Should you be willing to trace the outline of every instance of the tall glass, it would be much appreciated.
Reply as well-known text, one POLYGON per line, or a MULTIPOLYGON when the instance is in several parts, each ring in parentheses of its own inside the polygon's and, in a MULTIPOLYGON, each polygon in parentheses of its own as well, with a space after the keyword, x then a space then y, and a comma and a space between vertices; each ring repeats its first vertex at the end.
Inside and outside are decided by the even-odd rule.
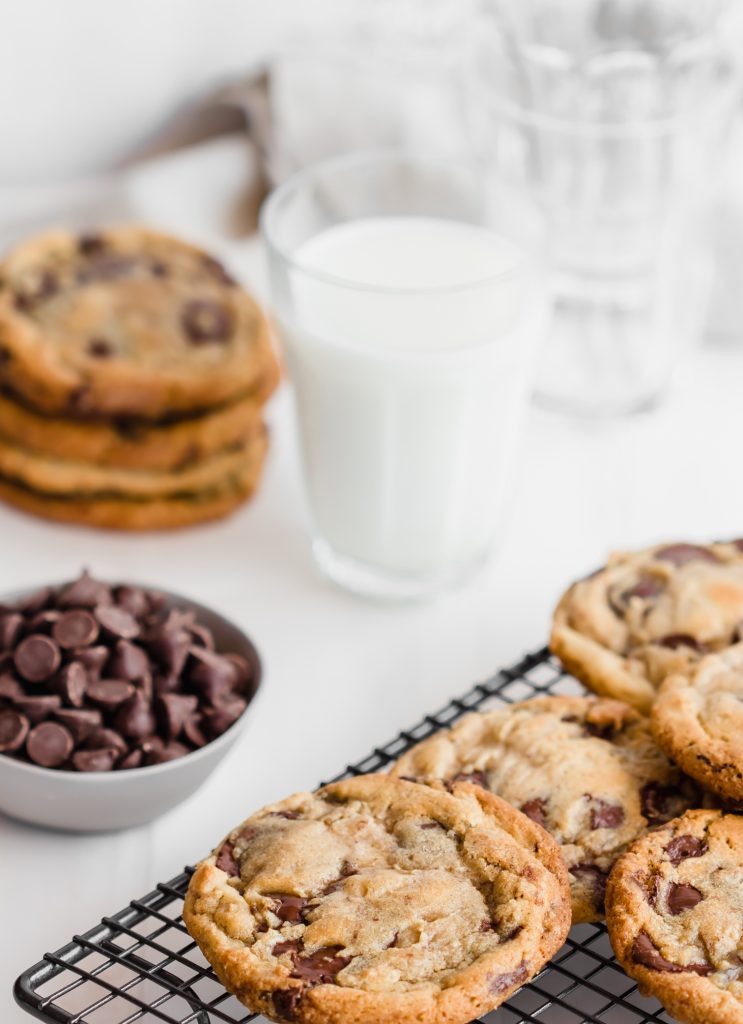
POLYGON ((716 32, 720 2, 701 5, 644 0, 590 0, 568 5, 551 0, 490 0, 478 29, 470 92, 474 136, 492 173, 522 187, 539 203, 547 223, 547 252, 554 317, 540 360, 536 392, 544 404, 574 412, 610 414, 639 410, 653 405, 662 394, 677 363, 701 334, 713 274, 706 216, 738 90, 737 77, 716 32))
POLYGON ((315 557, 332 579, 360 593, 395 598, 422 598, 462 578, 484 559, 498 536, 531 381, 533 355, 544 316, 543 277, 530 252, 539 231, 531 209, 501 190, 485 194, 479 175, 469 166, 394 153, 376 153, 336 159, 302 172, 274 192, 263 210, 262 225, 268 251, 274 308, 294 384, 315 557))

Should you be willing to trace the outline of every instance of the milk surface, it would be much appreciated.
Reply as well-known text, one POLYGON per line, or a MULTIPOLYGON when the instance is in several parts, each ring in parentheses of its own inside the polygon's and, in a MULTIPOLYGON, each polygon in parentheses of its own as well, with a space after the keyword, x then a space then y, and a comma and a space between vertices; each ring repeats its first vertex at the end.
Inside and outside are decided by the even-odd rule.
POLYGON ((300 246, 292 256, 289 308, 279 311, 296 393, 308 491, 315 533, 337 556, 401 579, 444 576, 484 556, 495 536, 524 409, 530 366, 542 313, 533 270, 522 251, 509 240, 482 227, 445 219, 389 217, 352 221, 326 229, 300 246))

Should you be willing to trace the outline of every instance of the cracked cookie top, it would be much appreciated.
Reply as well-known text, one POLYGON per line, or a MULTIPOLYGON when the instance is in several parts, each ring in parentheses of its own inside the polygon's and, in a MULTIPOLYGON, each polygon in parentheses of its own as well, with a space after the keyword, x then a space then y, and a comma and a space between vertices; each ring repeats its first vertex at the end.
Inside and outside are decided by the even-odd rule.
POLYGON ((477 782, 508 801, 550 832, 559 843, 569 870, 574 923, 599 920, 603 917, 603 901, 607 875, 618 855, 646 829, 671 819, 699 801, 698 788, 658 750, 646 719, 624 703, 603 698, 545 696, 493 711, 468 715, 451 729, 432 736, 404 755, 393 768, 394 775, 477 782))
POLYGON ((689 671, 703 654, 720 651, 737 642, 743 619, 743 541, 702 545, 682 543, 660 545, 643 551, 613 554, 604 568, 571 586, 556 609, 550 646, 570 671, 589 687, 602 694, 624 700, 646 713, 656 696, 658 685, 670 674, 689 671))
POLYGON ((259 812, 238 827, 197 870, 189 887, 184 914, 185 923, 225 985, 252 1010, 277 1020, 317 1022, 466 1021, 493 1008, 537 972, 562 943, 570 923, 567 877, 555 842, 525 816, 491 794, 464 782, 448 790, 380 776, 364 776, 330 785, 313 794, 299 794, 259 812))
POLYGON ((662 828, 640 839, 618 862, 610 879, 607 895, 607 922, 612 944, 622 967, 649 993, 657 996, 678 1020, 692 1024, 738 1024, 743 1017, 743 818, 721 811, 690 811, 662 828))
POLYGON ((78 236, 60 232, 26 242, 10 253, 0 265, 0 376, 4 385, 34 408, 52 414, 79 417, 111 415, 153 417, 208 408, 254 389, 273 362, 263 316, 255 302, 241 289, 218 261, 198 248, 145 228, 122 227, 78 236))

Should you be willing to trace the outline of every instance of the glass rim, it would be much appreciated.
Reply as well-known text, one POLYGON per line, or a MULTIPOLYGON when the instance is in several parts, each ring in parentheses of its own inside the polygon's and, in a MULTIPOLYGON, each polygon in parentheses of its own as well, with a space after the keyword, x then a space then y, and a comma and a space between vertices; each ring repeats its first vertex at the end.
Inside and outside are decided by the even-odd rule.
POLYGON ((495 89, 486 89, 486 102, 489 109, 501 112, 513 120, 536 129, 597 140, 627 140, 672 135, 708 117, 711 112, 718 112, 739 98, 743 84, 743 75, 729 63, 729 78, 709 101, 696 104, 692 109, 663 117, 629 119, 624 121, 594 121, 543 112, 520 104, 497 93, 495 89))
MULTIPOLYGON (((278 242, 275 236, 275 221, 279 215, 281 205, 288 195, 306 186, 318 173, 399 161, 424 167, 459 168, 478 180, 478 160, 464 156, 445 156, 434 154, 420 154, 404 147, 382 147, 334 156, 314 163, 298 171, 271 191, 262 204, 259 216, 261 234, 268 248, 292 269, 326 285, 370 294, 418 297, 427 295, 456 294, 488 288, 497 283, 508 281, 536 264, 534 258, 518 242, 508 239, 522 257, 516 264, 496 273, 450 285, 414 286, 376 285, 368 284, 318 269, 296 257, 295 253, 278 242)), ((452 222, 467 224, 485 232, 497 233, 485 223, 452 217, 452 222)), ((363 218, 351 217, 337 223, 350 223, 363 218)))

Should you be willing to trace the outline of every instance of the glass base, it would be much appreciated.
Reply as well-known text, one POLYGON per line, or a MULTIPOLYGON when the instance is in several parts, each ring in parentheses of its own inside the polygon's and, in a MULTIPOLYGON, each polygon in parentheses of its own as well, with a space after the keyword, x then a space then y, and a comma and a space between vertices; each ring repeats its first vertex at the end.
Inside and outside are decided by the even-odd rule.
POLYGON ((471 578, 486 562, 489 552, 482 552, 475 558, 465 563, 428 573, 391 573, 368 564, 339 554, 324 540, 316 537, 312 543, 312 550, 317 564, 325 576, 338 586, 359 596, 380 601, 419 602, 431 599, 442 591, 461 585, 471 578))

